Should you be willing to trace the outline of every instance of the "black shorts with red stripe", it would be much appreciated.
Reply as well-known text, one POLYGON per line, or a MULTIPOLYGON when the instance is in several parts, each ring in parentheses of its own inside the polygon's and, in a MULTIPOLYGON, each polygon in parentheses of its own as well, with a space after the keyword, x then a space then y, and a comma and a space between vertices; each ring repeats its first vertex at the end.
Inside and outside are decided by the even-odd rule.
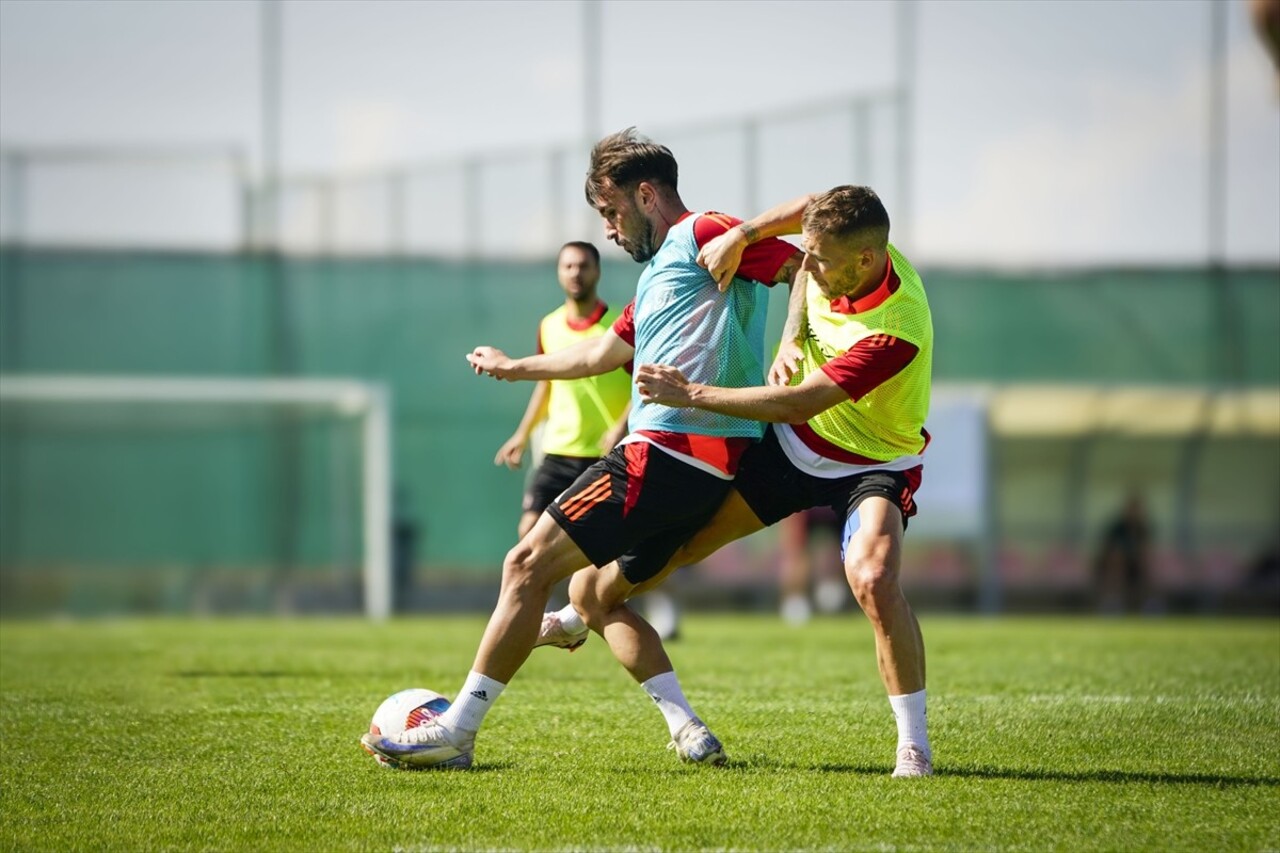
POLYGON ((546 453, 523 499, 523 512, 541 513, 587 469, 593 464, 598 461, 599 457, 572 457, 546 453))
POLYGON ((752 446, 743 456, 733 485, 753 512, 767 527, 795 512, 819 506, 829 506, 843 520, 848 518, 867 497, 882 497, 894 503, 902 513, 904 530, 909 518, 917 513, 914 495, 921 483, 922 465, 903 471, 874 470, 837 478, 819 478, 795 468, 782 449, 773 428, 768 428, 762 441, 752 446))
POLYGON ((658 574, 678 548, 709 522, 727 495, 731 482, 694 467, 643 441, 616 446, 611 452, 584 472, 547 510, 592 563, 601 568, 617 559, 625 577, 635 585, 658 574))

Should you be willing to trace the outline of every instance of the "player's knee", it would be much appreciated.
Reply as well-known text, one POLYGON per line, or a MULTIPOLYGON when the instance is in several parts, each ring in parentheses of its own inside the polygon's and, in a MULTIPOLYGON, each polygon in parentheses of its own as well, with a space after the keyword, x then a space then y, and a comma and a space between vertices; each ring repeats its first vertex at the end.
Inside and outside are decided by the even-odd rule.
POLYGON ((601 614, 599 598, 597 597, 591 570, 585 570, 575 573, 570 580, 568 590, 570 602, 589 627, 594 627, 599 623, 601 614))
POLYGON ((845 566, 846 575, 852 592, 864 610, 874 609, 889 597, 898 594, 898 573, 895 556, 896 552, 892 538, 886 537, 857 537, 849 544, 845 566))
POLYGON ((608 569, 579 571, 571 578, 569 586, 570 601, 588 626, 597 632, 605 625, 612 610, 625 604, 626 592, 614 584, 609 583, 607 577, 608 569))
POLYGON ((551 581, 544 577, 532 548, 522 542, 511 549, 504 558, 502 585, 504 593, 517 593, 527 590, 542 589, 550 586, 551 581))

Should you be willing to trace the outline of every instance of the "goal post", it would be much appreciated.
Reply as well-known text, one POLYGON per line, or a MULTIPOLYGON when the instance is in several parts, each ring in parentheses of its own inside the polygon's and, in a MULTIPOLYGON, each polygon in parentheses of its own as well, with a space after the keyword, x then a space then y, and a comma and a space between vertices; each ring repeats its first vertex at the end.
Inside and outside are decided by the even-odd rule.
POLYGON ((360 422, 362 563, 361 567, 364 611, 372 620, 385 620, 392 611, 391 495, 392 489, 392 448, 391 395, 382 383, 345 379, 315 378, 257 378, 157 376, 0 375, 0 404, 97 404, 174 406, 271 406, 319 408, 360 422))

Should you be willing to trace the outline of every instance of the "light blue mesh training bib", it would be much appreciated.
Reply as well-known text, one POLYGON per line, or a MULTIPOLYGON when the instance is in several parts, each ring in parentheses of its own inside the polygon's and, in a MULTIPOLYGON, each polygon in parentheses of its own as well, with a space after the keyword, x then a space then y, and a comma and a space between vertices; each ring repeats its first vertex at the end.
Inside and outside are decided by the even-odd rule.
MULTIPOLYGON (((670 229, 665 240, 640 276, 635 297, 636 364, 667 364, 679 368, 691 382, 724 387, 749 387, 763 384, 763 342, 768 293, 760 284, 736 277, 726 293, 720 293, 710 274, 696 263, 698 249, 693 231, 697 215, 689 215, 670 229)), ((676 408, 642 401, 633 385, 630 430, 657 430, 715 436, 761 438, 763 423, 691 408, 676 408)))

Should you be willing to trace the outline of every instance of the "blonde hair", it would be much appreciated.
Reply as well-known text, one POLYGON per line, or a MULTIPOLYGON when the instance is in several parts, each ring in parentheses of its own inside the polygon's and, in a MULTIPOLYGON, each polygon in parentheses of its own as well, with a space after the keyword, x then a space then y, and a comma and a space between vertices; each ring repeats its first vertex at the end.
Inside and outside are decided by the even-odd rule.
POLYGON ((811 199, 802 217, 802 229, 807 233, 816 233, 839 238, 858 236, 873 248, 883 249, 887 246, 890 227, 889 216, 877 194, 868 187, 845 185, 833 188, 811 199))

